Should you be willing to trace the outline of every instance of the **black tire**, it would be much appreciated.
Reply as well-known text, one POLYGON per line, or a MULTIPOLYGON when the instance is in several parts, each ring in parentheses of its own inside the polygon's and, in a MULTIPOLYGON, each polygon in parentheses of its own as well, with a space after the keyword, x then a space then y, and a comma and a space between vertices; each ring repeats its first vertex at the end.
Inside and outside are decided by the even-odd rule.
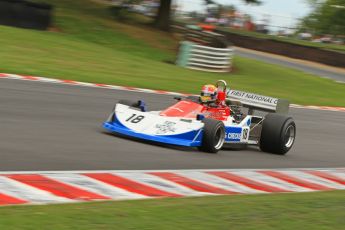
POLYGON ((121 104, 129 106, 135 108, 140 108, 140 106, 139 101, 123 100, 119 100, 118 103, 121 104))
POLYGON ((225 127, 222 121, 211 119, 206 118, 202 120, 204 124, 203 133, 202 144, 198 149, 205 152, 212 153, 217 153, 222 147, 224 143, 225 139, 225 127))
POLYGON ((283 115, 277 114, 267 114, 263 122, 260 141, 260 148, 262 151, 280 155, 286 154, 292 147, 294 143, 296 135, 296 127, 295 123, 292 118, 283 115))

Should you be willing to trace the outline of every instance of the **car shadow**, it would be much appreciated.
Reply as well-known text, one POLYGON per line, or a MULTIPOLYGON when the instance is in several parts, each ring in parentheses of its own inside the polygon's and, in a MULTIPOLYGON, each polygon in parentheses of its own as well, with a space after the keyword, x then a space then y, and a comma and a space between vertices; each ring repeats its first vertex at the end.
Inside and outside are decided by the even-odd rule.
MULTIPOLYGON (((153 141, 140 139, 138 138, 127 136, 122 134, 114 133, 99 129, 98 132, 108 136, 119 138, 124 140, 128 140, 147 145, 159 147, 166 149, 171 149, 183 152, 197 153, 199 154, 201 153, 210 155, 214 154, 200 151, 195 147, 178 146, 178 145, 167 144, 153 141)), ((222 149, 224 151, 229 151, 234 152, 250 150, 252 153, 263 154, 268 154, 264 152, 263 152, 256 146, 244 145, 246 146, 229 146, 225 145, 222 149)))

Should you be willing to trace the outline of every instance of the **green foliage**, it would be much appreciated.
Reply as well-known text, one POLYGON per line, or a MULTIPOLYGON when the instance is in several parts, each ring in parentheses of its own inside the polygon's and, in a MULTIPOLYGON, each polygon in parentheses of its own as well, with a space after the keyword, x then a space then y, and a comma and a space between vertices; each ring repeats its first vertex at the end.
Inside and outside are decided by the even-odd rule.
POLYGON ((113 17, 117 20, 122 21, 127 19, 128 17, 129 12, 124 7, 120 6, 111 6, 109 9, 111 15, 113 15, 113 17))
MULTIPOLYGON (((245 2, 247 4, 256 4, 258 5, 262 3, 260 0, 243 0, 243 2, 245 2)), ((218 3, 212 0, 204 0, 206 5, 217 4, 218 4, 218 3)))
POLYGON ((244 0, 244 2, 246 2, 248 4, 261 4, 262 2, 258 0, 244 0))
POLYGON ((313 11, 309 15, 304 18, 302 22, 302 26, 307 29, 316 34, 324 34, 341 35, 345 35, 345 0, 328 0, 324 1, 316 0, 309 0, 309 2, 313 8, 313 11), (344 8, 338 6, 343 6, 344 8))

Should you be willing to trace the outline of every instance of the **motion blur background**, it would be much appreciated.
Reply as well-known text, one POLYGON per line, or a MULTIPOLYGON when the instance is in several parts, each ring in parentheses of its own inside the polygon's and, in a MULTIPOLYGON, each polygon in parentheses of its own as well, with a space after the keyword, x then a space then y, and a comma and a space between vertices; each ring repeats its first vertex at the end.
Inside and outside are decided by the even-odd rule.
MULTIPOLYGON (((345 122, 343 113, 345 106, 345 0, 175 0, 148 1, 130 0, 0 0, 0 172, 49 170, 149 170, 210 169, 229 168, 233 169, 266 168, 344 167, 343 134, 345 122), (296 143, 287 156, 278 156, 264 153, 255 148, 237 151, 221 151, 216 155, 201 153, 194 149, 182 149, 171 146, 161 146, 105 134, 100 127, 116 101, 123 99, 137 100, 144 99, 150 110, 160 110, 175 102, 169 91, 199 95, 201 85, 214 83, 220 79, 226 80, 230 88, 289 100, 295 106, 289 110, 297 125, 296 143), (204 60, 192 57, 189 48, 206 49, 212 54, 204 60), (157 90, 158 95, 131 91, 134 87, 157 90), (220 52, 224 52, 223 61, 210 60, 220 52), (80 87, 81 82, 97 83, 92 87, 80 87), (108 85, 125 86, 120 91, 108 85), (59 82, 64 84, 52 84, 48 82, 59 82)), ((0 229, 41 229, 47 226, 52 229, 301 229, 342 229, 344 221, 344 191, 297 194, 273 194, 166 199, 144 201, 98 202, 82 204, 0 207, 0 229)), ((0 205, 8 204, 2 193, 35 200, 17 187, 31 190, 29 186, 10 181, 0 174, 0 205)), ((345 184, 342 178, 335 183, 340 187, 345 184)), ((339 175, 344 175, 344 169, 339 169, 339 175)))

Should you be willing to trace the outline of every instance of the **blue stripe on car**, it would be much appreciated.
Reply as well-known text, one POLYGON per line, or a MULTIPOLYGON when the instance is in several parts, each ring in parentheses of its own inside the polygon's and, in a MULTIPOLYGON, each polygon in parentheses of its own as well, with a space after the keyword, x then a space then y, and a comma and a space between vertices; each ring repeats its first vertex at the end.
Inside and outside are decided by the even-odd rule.
POLYGON ((117 119, 115 115, 114 114, 114 118, 113 122, 105 122, 103 123, 103 127, 109 131, 119 133, 124 135, 142 139, 164 143, 177 145, 194 147, 195 146, 201 146, 202 140, 202 130, 200 134, 200 130, 196 130, 180 134, 172 135, 153 135, 135 132, 135 131, 128 128, 124 125, 117 119))

